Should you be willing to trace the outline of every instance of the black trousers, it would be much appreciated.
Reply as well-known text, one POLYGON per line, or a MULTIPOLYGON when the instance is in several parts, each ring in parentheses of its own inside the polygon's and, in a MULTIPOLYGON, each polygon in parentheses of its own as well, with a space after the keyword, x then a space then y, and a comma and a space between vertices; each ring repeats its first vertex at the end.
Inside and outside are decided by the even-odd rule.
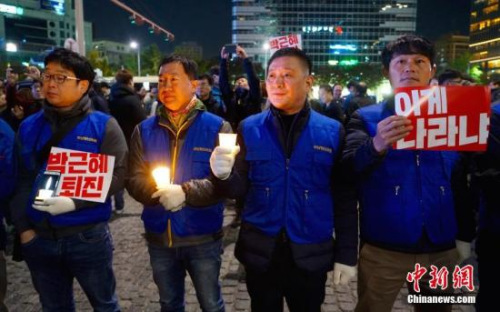
POLYGON ((295 265, 289 245, 285 241, 277 244, 276 248, 273 254, 271 267, 265 272, 259 271, 254 269, 250 266, 246 265, 246 281, 247 289, 251 299, 251 308, 252 312, 279 312, 283 311, 283 297, 286 301, 290 312, 320 312, 325 296, 325 285, 327 278, 327 272, 309 272, 299 268, 295 265))
POLYGON ((478 295, 476 301, 476 309, 478 312, 487 311, 498 310, 499 305, 498 296, 498 284, 500 280, 500 271, 498 267, 498 256, 496 256, 500 243, 500 235, 483 230, 479 232, 478 238, 476 244, 476 250, 478 257, 479 289, 478 295))

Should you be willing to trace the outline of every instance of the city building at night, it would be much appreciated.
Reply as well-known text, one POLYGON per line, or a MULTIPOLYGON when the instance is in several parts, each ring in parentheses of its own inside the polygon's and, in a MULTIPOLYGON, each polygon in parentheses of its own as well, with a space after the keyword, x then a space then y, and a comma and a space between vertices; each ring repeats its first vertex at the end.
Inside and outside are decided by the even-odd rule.
POLYGON ((342 0, 334 1, 320 0, 233 0, 232 42, 242 45, 257 62, 263 62, 270 57, 265 44, 269 38, 289 34, 300 34, 302 38, 303 48, 311 58, 315 66, 347 66, 362 63, 372 63, 380 61, 380 51, 386 43, 404 34, 416 33, 417 0, 401 0, 397 1, 379 0, 366 0, 362 1, 342 0))
POLYGON ((493 73, 499 73, 500 69, 500 21, 499 0, 473 0, 471 5, 470 38, 470 51, 472 55, 470 62, 472 66, 479 65, 481 69, 489 75, 493 73))
POLYGON ((109 40, 98 40, 94 41, 92 46, 94 50, 98 51, 98 58, 106 60, 108 64, 112 65, 120 65, 124 64, 126 57, 133 53, 135 53, 130 46, 130 44, 126 44, 109 40))
POLYGON ((469 51, 469 36, 460 35, 452 34, 448 34, 439 39, 435 44, 436 46, 436 62, 438 66, 438 69, 445 69, 448 67, 461 56, 465 54, 469 51))
MULTIPOLYGON (((39 61, 44 52, 55 47, 60 47, 64 45, 66 38, 76 38, 75 21, 74 0, 2 0, 0 6, 0 58, 8 61, 27 62, 34 59, 39 61)), ((84 22, 86 49, 91 49, 92 41, 92 32, 91 23, 84 22)))

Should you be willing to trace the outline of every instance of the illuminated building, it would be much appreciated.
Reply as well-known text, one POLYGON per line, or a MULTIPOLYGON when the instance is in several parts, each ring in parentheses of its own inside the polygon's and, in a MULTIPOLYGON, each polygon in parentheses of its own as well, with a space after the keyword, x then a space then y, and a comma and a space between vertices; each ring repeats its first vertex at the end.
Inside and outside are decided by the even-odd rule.
MULTIPOLYGON (((0 6, 0 58, 4 59, 4 57, 13 62, 27 62, 31 59, 41 60, 41 56, 46 51, 55 47, 62 47, 67 38, 75 38, 75 17, 73 0, 2 0, 0 6), (17 51, 13 52, 15 46, 17 51)), ((85 41, 87 50, 91 50, 92 40, 92 34, 91 23, 85 22, 85 41)))
POLYGON ((311 58, 315 66, 346 66, 362 63, 380 62, 379 53, 385 44, 404 34, 416 33, 417 0, 355 0, 233 0, 233 43, 241 44, 256 61, 263 61, 269 57, 268 52, 262 47, 268 38, 282 35, 295 34, 302 34, 303 48, 311 58))
POLYGON ((492 73, 499 72, 500 68, 500 21, 499 0, 476 0, 472 2, 471 9, 470 32, 470 51, 472 55, 471 61, 471 65, 479 65, 482 70, 486 71, 488 75, 492 73))

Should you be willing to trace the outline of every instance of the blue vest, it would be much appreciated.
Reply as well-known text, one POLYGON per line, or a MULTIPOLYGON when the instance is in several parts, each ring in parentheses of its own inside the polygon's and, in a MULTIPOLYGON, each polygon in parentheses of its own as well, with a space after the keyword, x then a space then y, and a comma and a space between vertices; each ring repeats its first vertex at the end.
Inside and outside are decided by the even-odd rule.
MULTIPOLYGON (((173 183, 181 184, 192 179, 200 179, 207 178, 211 173, 209 161, 211 153, 214 148, 223 122, 221 118, 206 112, 200 112, 187 130, 177 161, 176 171, 173 183)), ((221 229, 223 218, 223 206, 221 202, 212 206, 198 207, 185 206, 178 212, 167 212, 161 204, 152 206, 145 205, 141 216, 147 230, 156 233, 163 233, 166 229, 168 220, 170 220, 174 234, 181 237, 214 233, 221 229)), ((140 128, 145 160, 149 165, 151 169, 160 165, 172 168, 172 160, 170 146, 169 130, 159 125, 157 115, 147 119, 140 124, 140 128)))
MULTIPOLYGON (((39 187, 38 181, 47 166, 46 162, 41 165, 26 209, 29 217, 33 222, 38 223, 46 219, 54 226, 67 226, 82 225, 103 222, 109 220, 111 213, 111 202, 109 197, 106 202, 92 207, 88 207, 71 212, 54 216, 46 212, 43 212, 32 208, 32 204, 37 191, 39 187)), ((104 138, 107 123, 111 116, 98 112, 92 112, 72 130, 65 137, 58 145, 57 147, 95 153, 100 153, 100 147, 104 138), (82 140, 81 137, 85 137, 94 139, 97 141, 82 140)), ((52 135, 50 125, 44 117, 42 110, 26 119, 22 124, 19 130, 19 135, 22 145, 21 155, 24 166, 31 171, 37 170, 38 166, 36 156, 52 135)))
MULTIPOLYGON (((368 242, 380 243, 405 246, 409 244, 415 244, 422 236, 424 228, 432 243, 437 244, 444 244, 454 242, 457 230, 453 196, 451 186, 451 174, 459 158, 458 152, 416 151, 389 149, 383 162, 361 179, 359 196, 361 213, 360 220, 361 237, 368 242)), ((378 122, 394 113, 387 107, 387 103, 362 108, 358 111, 371 138, 375 136, 378 122)))
POLYGON ((242 215, 242 219, 263 231, 266 235, 275 236, 284 227, 292 242, 299 244, 308 244, 324 242, 332 239, 334 226, 334 206, 331 189, 332 168, 336 157, 339 151, 339 135, 340 123, 334 120, 311 111, 309 119, 297 142, 290 159, 287 159, 278 138, 278 130, 273 125, 271 110, 250 117, 243 121, 242 130, 246 151, 246 160, 249 165, 248 177, 250 181, 250 186, 242 215))
MULTIPOLYGON (((0 199, 5 200, 12 192, 16 184, 16 175, 13 151, 14 148, 15 134, 11 127, 2 119, 0 119, 0 199)), ((4 212, 0 211, 0 216, 2 216, 4 212)))

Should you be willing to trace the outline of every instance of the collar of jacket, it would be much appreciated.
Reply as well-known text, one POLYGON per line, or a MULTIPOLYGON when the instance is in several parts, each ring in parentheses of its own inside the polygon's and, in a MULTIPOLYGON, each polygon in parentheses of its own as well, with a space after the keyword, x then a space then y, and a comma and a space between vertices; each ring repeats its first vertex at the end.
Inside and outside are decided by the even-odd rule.
POLYGON ((91 110, 91 100, 86 93, 81 99, 73 104, 70 109, 66 110, 52 105, 46 100, 44 101, 43 106, 43 113, 44 117, 52 123, 58 123, 59 121, 63 121, 82 114, 87 113, 91 110))
MULTIPOLYGON (((176 128, 171 122, 167 115, 168 111, 164 105, 159 100, 158 105, 161 105, 157 110, 158 123, 161 125, 166 127, 170 129, 175 133, 176 128)), ((191 100, 194 101, 194 105, 188 110, 186 120, 181 124, 191 123, 200 111, 206 111, 205 104, 195 97, 191 100)))
MULTIPOLYGON (((299 118, 306 117, 304 116, 309 116, 311 108, 310 109, 310 104, 306 99, 306 101, 303 107, 298 113, 299 118)), ((277 108, 271 103, 270 108, 272 114, 275 118, 279 118, 283 113, 282 111, 277 108)))

